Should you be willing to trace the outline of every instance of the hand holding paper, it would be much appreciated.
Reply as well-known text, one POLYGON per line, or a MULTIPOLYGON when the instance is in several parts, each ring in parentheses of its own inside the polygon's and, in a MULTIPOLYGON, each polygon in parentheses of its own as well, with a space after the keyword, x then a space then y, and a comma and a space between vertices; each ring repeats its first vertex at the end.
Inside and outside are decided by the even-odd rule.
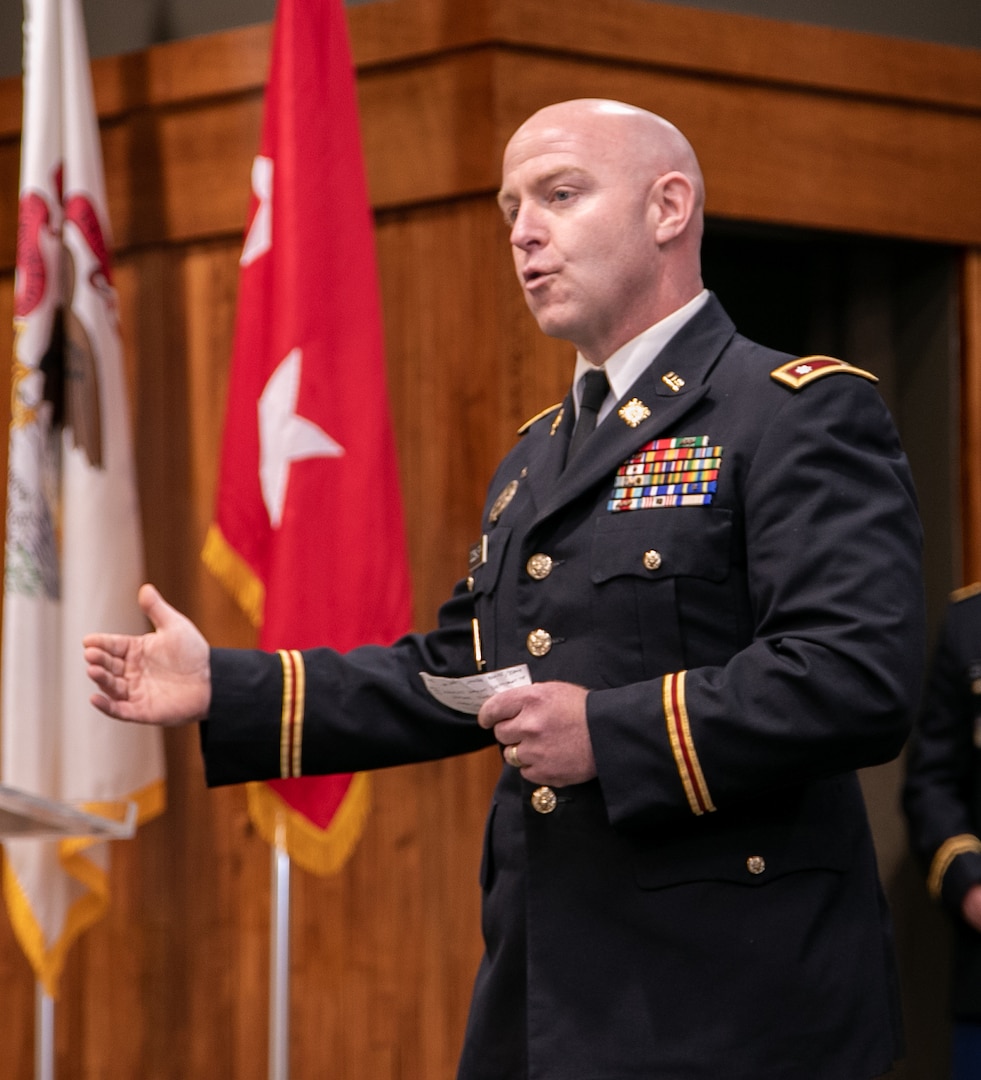
POLYGON ((513 667, 455 679, 437 677, 421 672, 421 676, 430 693, 445 705, 463 712, 476 713, 480 726, 493 730, 497 740, 505 749, 505 762, 521 771, 523 777, 533 783, 560 787, 587 782, 596 777, 597 771, 586 719, 586 688, 562 682, 532 683, 527 664, 513 667))

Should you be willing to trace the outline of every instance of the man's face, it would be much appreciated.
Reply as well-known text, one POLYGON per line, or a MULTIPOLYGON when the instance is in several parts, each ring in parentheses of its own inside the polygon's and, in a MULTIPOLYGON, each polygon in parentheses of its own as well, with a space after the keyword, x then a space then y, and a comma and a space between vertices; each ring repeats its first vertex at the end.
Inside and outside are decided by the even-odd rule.
POLYGON ((549 110, 525 123, 511 140, 505 152, 499 201, 508 225, 517 275, 529 307, 544 333, 571 341, 592 363, 602 364, 617 348, 656 321, 658 252, 649 210, 649 195, 655 176, 645 165, 645 155, 634 153, 629 123, 620 117, 569 109, 549 110))

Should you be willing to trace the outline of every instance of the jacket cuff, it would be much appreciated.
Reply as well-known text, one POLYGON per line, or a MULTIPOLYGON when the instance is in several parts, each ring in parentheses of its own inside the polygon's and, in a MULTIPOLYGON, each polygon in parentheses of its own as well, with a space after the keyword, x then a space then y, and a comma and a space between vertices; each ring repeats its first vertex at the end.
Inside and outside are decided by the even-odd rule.
POLYGON ((964 896, 971 886, 981 882, 981 839, 971 834, 960 834, 949 838, 939 847, 932 860, 927 880, 928 891, 933 898, 939 900, 959 911, 964 896))

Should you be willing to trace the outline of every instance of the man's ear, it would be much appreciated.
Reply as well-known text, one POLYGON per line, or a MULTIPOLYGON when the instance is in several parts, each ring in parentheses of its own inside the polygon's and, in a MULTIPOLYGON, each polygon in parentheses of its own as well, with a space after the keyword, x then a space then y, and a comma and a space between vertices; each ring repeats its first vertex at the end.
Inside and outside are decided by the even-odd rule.
POLYGON ((696 202, 696 193, 692 181, 683 173, 675 171, 662 174, 651 187, 651 210, 655 215, 655 238, 661 246, 671 241, 683 233, 692 217, 696 202))

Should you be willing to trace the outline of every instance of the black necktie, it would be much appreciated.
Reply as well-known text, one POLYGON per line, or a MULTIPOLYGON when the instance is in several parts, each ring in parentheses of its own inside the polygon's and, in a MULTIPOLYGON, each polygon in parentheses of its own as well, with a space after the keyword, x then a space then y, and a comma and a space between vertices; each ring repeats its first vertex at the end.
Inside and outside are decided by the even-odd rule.
POLYGON ((572 435, 567 453, 566 464, 571 462, 595 427, 598 412, 609 391, 609 383, 605 372, 601 369, 595 369, 587 372, 582 378, 582 395, 577 422, 572 435))

